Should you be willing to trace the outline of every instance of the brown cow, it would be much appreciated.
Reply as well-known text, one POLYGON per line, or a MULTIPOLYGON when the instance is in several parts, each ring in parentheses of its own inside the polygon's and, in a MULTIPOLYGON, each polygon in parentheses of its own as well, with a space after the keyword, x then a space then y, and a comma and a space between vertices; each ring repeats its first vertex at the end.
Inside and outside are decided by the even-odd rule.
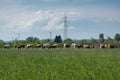
POLYGON ((64 44, 64 48, 70 48, 70 45, 68 44, 64 44))
POLYGON ((33 48, 33 44, 28 44, 24 47, 29 48, 33 48))
POLYGON ((38 44, 37 43, 36 48, 42 48, 43 44, 38 44))
POLYGON ((17 46, 18 49, 23 48, 25 48, 25 45, 23 44, 21 44, 17 46))
POLYGON ((57 48, 58 46, 58 44, 55 44, 51 45, 51 48, 57 48))
POLYGON ((104 44, 106 49, 107 47, 108 49, 108 44, 104 44))
POLYGON ((15 48, 22 49, 20 48, 25 48, 25 45, 24 44, 20 44, 18 45, 14 44, 13 47, 15 48))
POLYGON ((108 48, 114 48, 114 45, 110 44, 108 44, 108 48))
POLYGON ((105 44, 100 44, 100 48, 105 48, 105 44))
POLYGON ((42 48, 51 48, 51 45, 49 44, 43 44, 42 48))
POLYGON ((88 45, 83 45, 83 48, 90 48, 90 46, 88 45))
POLYGON ((73 43, 71 44, 71 48, 77 48, 79 46, 77 44, 73 43))
POLYGON ((14 43, 13 48, 17 48, 17 45, 15 44, 14 43))
POLYGON ((100 44, 100 48, 114 48, 114 45, 110 44, 100 44))

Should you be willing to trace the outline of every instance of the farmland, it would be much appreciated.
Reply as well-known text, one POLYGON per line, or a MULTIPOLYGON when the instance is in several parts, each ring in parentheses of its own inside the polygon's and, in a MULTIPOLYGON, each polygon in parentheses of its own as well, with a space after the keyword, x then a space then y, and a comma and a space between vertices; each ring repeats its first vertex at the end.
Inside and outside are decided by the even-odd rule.
POLYGON ((118 48, 114 49, 5 49, 1 49, 0 52, 0 80, 119 80, 120 78, 120 49, 116 49, 118 48))

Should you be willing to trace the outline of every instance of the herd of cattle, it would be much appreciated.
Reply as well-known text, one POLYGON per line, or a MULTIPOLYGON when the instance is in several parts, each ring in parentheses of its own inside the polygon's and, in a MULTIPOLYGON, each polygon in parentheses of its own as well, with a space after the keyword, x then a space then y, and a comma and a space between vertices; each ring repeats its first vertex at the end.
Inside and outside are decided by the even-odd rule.
POLYGON ((82 45, 74 44, 74 43, 70 45, 66 44, 64 44, 64 48, 68 48, 66 47, 70 48, 68 47, 75 48, 115 48, 115 46, 111 44, 101 44, 97 45, 99 44, 92 45, 94 44, 86 45, 82 45))
MULTIPOLYGON (((71 45, 69 44, 63 44, 63 48, 114 48, 116 47, 112 44, 94 44, 96 45, 91 44, 87 45, 83 45, 72 43, 71 45)), ((59 44, 51 44, 53 45, 49 44, 36 44, 38 45, 29 44, 23 45, 25 44, 20 44, 18 45, 14 44, 13 47, 14 48, 20 49, 25 48, 46 48, 50 49, 53 48, 59 48, 59 44)), ((6 48, 10 48, 10 45, 6 44, 8 45, 4 45, 5 50, 6 48)))

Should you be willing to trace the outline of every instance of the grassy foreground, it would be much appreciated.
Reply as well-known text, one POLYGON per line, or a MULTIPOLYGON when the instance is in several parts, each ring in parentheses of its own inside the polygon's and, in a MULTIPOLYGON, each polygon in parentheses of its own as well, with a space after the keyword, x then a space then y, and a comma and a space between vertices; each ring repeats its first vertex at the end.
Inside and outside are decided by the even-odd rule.
POLYGON ((32 49, 24 50, 26 49, 21 50, 10 49, 6 50, 0 50, 0 80, 119 80, 120 78, 120 49, 32 49))

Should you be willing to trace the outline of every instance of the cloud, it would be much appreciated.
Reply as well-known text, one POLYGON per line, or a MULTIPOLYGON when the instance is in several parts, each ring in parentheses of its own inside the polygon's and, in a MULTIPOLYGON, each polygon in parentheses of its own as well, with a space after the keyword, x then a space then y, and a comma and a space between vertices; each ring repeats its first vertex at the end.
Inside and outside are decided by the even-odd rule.
MULTIPOLYGON (((27 36, 33 34, 31 35, 36 35, 41 32, 41 34, 46 36, 48 31, 56 32, 57 35, 57 33, 59 34, 61 30, 62 30, 64 25, 63 20, 64 15, 66 14, 68 18, 68 24, 69 28, 67 29, 72 29, 73 33, 72 33, 73 35, 76 34, 78 28, 78 32, 79 34, 80 30, 85 30, 84 33, 89 32, 88 30, 82 29, 83 28, 89 28, 93 29, 93 26, 96 32, 100 32, 99 31, 97 27, 101 27, 102 26, 105 28, 107 28, 107 26, 112 27, 118 26, 118 28, 117 29, 111 28, 117 31, 119 27, 120 23, 120 11, 119 1, 118 1, 112 1, 116 3, 110 3, 109 5, 108 1, 101 0, 97 1, 99 0, 72 0, 71 1, 67 0, 27 0, 1 0, 0 3, 0 32, 1 32, 0 36, 2 36, 6 38, 6 39, 13 35, 9 35, 9 34, 13 34, 14 37, 16 32, 17 34, 19 31, 25 35, 27 36), (91 1, 92 1, 94 2, 92 3, 91 1), (116 4, 118 2, 117 6, 116 4), (8 35, 7 37, 5 36, 8 35)), ((111 1, 113 0, 109 0, 111 1)))
MULTIPOLYGON (((55 12, 48 10, 40 10, 38 11, 26 13, 21 13, 14 15, 7 15, 5 16, 4 14, 4 18, 2 15, 1 17, 3 17, 2 20, 4 19, 5 20, 9 22, 5 25, 8 26, 10 28, 15 30, 16 31, 28 31, 35 27, 34 24, 37 22, 41 24, 42 25, 45 20, 47 22, 45 26, 41 26, 39 27, 43 30, 48 30, 46 31, 53 30, 58 30, 63 29, 63 22, 64 12, 55 12)), ((75 12, 68 12, 68 17, 69 15, 72 19, 76 14, 75 12)))
POLYGON ((62 29, 62 26, 59 26, 62 24, 58 24, 59 22, 62 18, 62 16, 58 16, 60 17, 55 17, 50 20, 47 25, 42 28, 44 30, 48 30, 46 31, 53 30, 58 30, 62 29))
MULTIPOLYGON (((91 21, 95 23, 99 23, 112 22, 116 22, 120 23, 120 15, 119 17, 120 12, 119 10, 113 7, 112 6, 109 10, 109 7, 103 6, 104 7, 98 6, 84 6, 80 8, 78 7, 74 8, 62 9, 57 8, 55 11, 55 9, 51 10, 52 9, 46 10, 34 10, 36 11, 30 10, 23 10, 23 8, 20 12, 17 10, 19 9, 11 10, 7 11, 6 9, 2 9, 2 11, 0 13, 0 23, 2 23, 4 27, 11 29, 13 29, 15 31, 23 31, 23 32, 32 30, 33 29, 36 27, 38 27, 42 30, 46 31, 55 30, 59 30, 63 29, 63 18, 65 14, 65 12, 68 18, 68 22, 72 23, 71 24, 75 22, 78 22, 82 20, 91 21), (39 23, 39 26, 35 26, 36 23, 39 23), (18 11, 18 12, 16 12, 14 11, 18 11), (44 23, 45 22, 47 23, 44 23)), ((71 25, 70 24, 69 29, 73 29, 73 27, 70 27, 75 25, 71 25)))
POLYGON ((10 24, 8 24, 10 28, 16 29, 18 32, 18 30, 23 31, 27 31, 33 28, 34 28, 34 23, 36 22, 40 22, 41 23, 46 20, 47 20, 52 17, 52 14, 48 11, 41 11, 40 9, 40 11, 28 13, 25 13, 19 14, 14 17, 12 16, 14 18, 10 18, 13 19, 8 23, 10 24))
POLYGON ((91 21, 96 22, 116 22, 120 23, 120 15, 119 17, 120 12, 118 7, 116 7, 109 5, 88 5, 90 6, 86 6, 82 8, 81 9, 81 15, 85 17, 83 18, 85 18, 91 21))
MULTIPOLYGON (((47 25, 42 28, 44 30, 50 31, 50 30, 60 30, 64 28, 64 22, 63 21, 64 21, 64 16, 65 16, 64 12, 58 12, 54 14, 53 18, 51 18, 51 20, 48 21, 47 25)), ((79 16, 79 15, 78 16, 76 12, 67 12, 66 15, 69 16, 68 18, 72 20, 76 20, 77 18, 74 17, 79 16)), ((73 29, 72 27, 69 27, 68 29, 73 29)), ((79 13, 78 14, 79 14, 79 13)))

